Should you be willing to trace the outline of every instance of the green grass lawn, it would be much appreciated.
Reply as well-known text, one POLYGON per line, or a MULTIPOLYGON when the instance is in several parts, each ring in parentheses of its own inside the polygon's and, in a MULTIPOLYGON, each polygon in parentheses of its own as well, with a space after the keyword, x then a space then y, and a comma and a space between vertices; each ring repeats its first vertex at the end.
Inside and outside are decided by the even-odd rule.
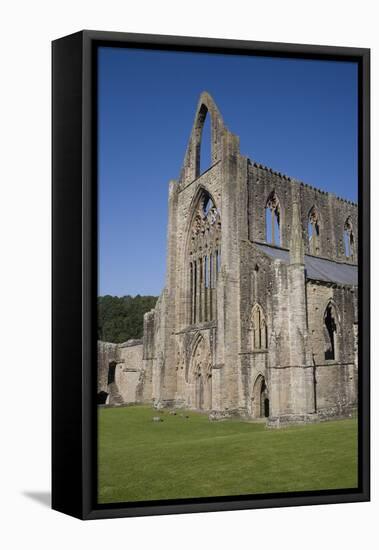
POLYGON ((99 503, 230 495, 343 488, 357 487, 357 421, 353 419, 334 421, 276 429, 267 429, 264 424, 231 420, 219 422, 210 422, 207 416, 187 411, 188 419, 181 417, 181 411, 175 416, 168 415, 168 410, 161 414, 163 422, 152 422, 152 417, 159 415, 152 408, 142 406, 115 408, 103 408, 99 410, 99 503))

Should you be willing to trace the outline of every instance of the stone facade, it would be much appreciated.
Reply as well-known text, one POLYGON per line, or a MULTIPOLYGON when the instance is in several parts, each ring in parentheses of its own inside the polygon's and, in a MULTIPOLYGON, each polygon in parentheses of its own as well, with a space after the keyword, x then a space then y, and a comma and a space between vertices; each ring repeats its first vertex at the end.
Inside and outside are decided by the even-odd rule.
POLYGON ((238 137, 228 130, 212 98, 205 92, 200 97, 180 178, 169 183, 169 206, 166 284, 155 308, 145 315, 143 341, 120 344, 99 343, 99 391, 106 393, 109 404, 127 402, 150 402, 158 407, 169 406, 184 407, 205 411, 214 419, 237 415, 249 418, 267 418, 271 425, 350 415, 357 405, 357 335, 358 319, 357 290, 358 215, 356 204, 315 188, 254 162, 240 154, 238 137), (211 118, 211 167, 200 174, 200 150, 202 130, 206 116, 211 118), (109 377, 110 366, 116 364, 116 378, 109 377))
POLYGON ((130 340, 122 344, 115 344, 103 342, 98 342, 98 404, 118 405, 126 403, 138 403, 144 400, 145 372, 142 367, 143 349, 143 345, 141 340, 130 340))

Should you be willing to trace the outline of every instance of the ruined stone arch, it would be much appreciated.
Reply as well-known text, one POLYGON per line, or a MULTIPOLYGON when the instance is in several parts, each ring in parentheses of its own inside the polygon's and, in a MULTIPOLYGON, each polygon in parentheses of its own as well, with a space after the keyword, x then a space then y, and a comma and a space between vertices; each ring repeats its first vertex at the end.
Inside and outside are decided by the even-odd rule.
POLYGON ((183 280, 185 301, 187 305, 185 315, 186 319, 184 324, 192 324, 208 322, 214 320, 217 314, 217 280, 220 269, 221 255, 221 216, 213 197, 203 186, 198 188, 191 205, 184 257, 184 270, 185 276, 183 280))
POLYGON ((251 309, 250 320, 250 326, 249 326, 251 337, 251 348, 255 351, 263 350, 267 349, 268 342, 267 329, 267 322, 265 313, 261 305, 256 302, 251 309))
POLYGON ((354 235, 353 224, 351 217, 349 215, 345 222, 344 227, 344 249, 346 258, 353 260, 355 259, 355 239, 354 235))
POLYGON ((266 201, 265 210, 265 238, 268 243, 280 246, 282 245, 283 210, 282 212, 280 201, 278 196, 276 190, 272 190, 266 201))
POLYGON ((200 410, 210 410, 212 407, 212 363, 210 347, 208 341, 199 333, 196 337, 194 343, 189 366, 188 373, 186 378, 188 391, 187 393, 189 405, 193 408, 200 410))
POLYGON ((252 387, 251 398, 251 416, 254 418, 267 418, 270 413, 269 390, 265 376, 260 372, 256 377, 254 383, 252 387))
POLYGON ((340 326, 341 326, 339 309, 336 303, 331 299, 329 299, 324 309, 323 318, 324 349, 324 356, 325 360, 332 360, 337 361, 339 360, 340 346, 340 326))
POLYGON ((315 255, 321 255, 321 232, 322 228, 320 211, 316 205, 313 205, 308 213, 308 249, 310 254, 315 255))
POLYGON ((222 133, 225 127, 222 117, 211 95, 207 92, 203 92, 200 97, 197 108, 188 146, 187 149, 184 162, 184 171, 181 178, 192 181, 200 176, 200 156, 202 133, 206 117, 209 114, 211 126, 211 163, 212 165, 219 161, 221 157, 221 149, 222 133))

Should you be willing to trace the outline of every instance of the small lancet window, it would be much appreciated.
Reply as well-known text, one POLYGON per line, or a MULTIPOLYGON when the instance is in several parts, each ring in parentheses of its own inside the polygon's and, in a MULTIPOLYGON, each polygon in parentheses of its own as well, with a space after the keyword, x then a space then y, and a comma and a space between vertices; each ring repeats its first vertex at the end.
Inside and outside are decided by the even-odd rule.
POLYGON ((309 250, 310 254, 315 255, 319 255, 320 251, 320 224, 318 210, 313 206, 309 213, 308 220, 308 234, 309 250))
POLYGON ((266 242, 276 245, 281 245, 280 210, 280 204, 277 196, 275 192, 272 192, 267 202, 266 207, 266 242))
POLYGON ((345 254, 346 258, 350 259, 354 259, 354 241, 353 228, 350 216, 346 221, 344 227, 344 244, 345 254))
POLYGON ((263 310, 260 305, 257 304, 253 307, 251 316, 252 350, 260 350, 267 349, 267 328, 265 316, 263 310))
POLYGON ((210 288, 214 288, 213 271, 213 254, 211 253, 209 257, 209 286, 210 288))
POLYGON ((324 323, 325 345, 325 360, 337 360, 337 334, 338 322, 336 310, 333 304, 329 303, 325 310, 324 317, 324 323))
POLYGON ((204 261, 204 272, 205 288, 209 288, 209 261, 208 256, 205 256, 204 261))

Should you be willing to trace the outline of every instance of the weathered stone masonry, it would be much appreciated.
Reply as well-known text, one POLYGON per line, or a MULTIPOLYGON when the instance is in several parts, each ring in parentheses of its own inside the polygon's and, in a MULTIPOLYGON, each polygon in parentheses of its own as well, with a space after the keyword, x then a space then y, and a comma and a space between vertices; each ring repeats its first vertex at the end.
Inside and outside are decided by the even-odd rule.
POLYGON ((228 130, 213 100, 208 93, 203 93, 199 101, 180 177, 169 184, 169 207, 166 284, 155 309, 145 315, 143 339, 119 345, 99 342, 99 400, 112 404, 150 402, 158 407, 168 406, 185 407, 206 411, 215 419, 237 414, 247 418, 267 417, 271 425, 349 415, 357 405, 357 349, 358 327, 357 278, 358 224, 356 204, 315 188, 254 162, 240 154, 238 137, 228 130), (200 174, 200 150, 202 130, 206 116, 211 118, 211 167, 200 174))

